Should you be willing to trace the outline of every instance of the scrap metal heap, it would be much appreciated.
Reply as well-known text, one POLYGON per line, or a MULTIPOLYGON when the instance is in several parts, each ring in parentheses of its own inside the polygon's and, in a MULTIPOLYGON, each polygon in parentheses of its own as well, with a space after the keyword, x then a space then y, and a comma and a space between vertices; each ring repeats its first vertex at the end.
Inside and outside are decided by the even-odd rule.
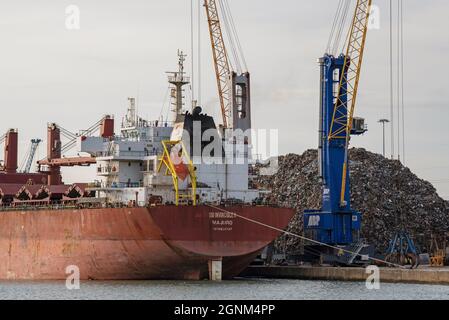
MULTIPOLYGON (((363 212, 363 223, 360 234, 381 253, 386 252, 391 239, 397 232, 398 228, 407 230, 420 250, 432 254, 430 247, 433 234, 445 234, 449 228, 449 203, 440 197, 432 184, 419 178, 408 168, 402 165, 399 161, 386 159, 382 155, 373 153, 362 149, 352 148, 350 152, 349 168, 351 172, 351 201, 353 209, 359 212, 363 212)), ((294 207, 297 213, 290 225, 289 231, 300 234, 303 230, 303 211, 307 208, 319 208, 322 202, 322 192, 318 173, 319 169, 318 154, 317 150, 309 150, 301 155, 290 154, 279 158, 279 170, 272 176, 258 176, 256 182, 258 187, 272 190, 271 194, 266 196, 265 201, 285 207, 294 207)), ((277 244, 278 249, 283 252, 293 253, 301 251, 304 243, 296 238, 285 236, 277 244)))

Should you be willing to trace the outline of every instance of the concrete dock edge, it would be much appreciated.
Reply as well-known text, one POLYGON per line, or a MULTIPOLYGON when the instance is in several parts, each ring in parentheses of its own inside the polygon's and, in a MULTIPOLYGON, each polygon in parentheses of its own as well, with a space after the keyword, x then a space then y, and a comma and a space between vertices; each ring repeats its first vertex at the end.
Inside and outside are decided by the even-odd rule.
MULTIPOLYGON (((240 276, 247 277, 254 277, 280 279, 320 280, 339 281, 366 281, 369 275, 365 268, 316 267, 292 266, 251 266, 244 271, 240 276)), ((428 284, 449 285, 449 268, 421 268, 412 270, 408 269, 386 268, 380 268, 380 281, 390 283, 405 283, 428 284)))

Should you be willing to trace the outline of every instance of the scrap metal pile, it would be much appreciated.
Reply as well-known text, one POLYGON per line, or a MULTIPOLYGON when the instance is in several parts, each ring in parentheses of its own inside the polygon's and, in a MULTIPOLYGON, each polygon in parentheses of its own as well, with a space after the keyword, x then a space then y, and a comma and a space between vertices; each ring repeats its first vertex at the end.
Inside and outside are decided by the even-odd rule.
MULTIPOLYGON (((369 152, 363 149, 350 149, 350 160, 352 207, 362 213, 363 219, 362 236, 381 251, 386 250, 389 241, 398 230, 405 229, 412 235, 415 241, 423 252, 427 250, 431 241, 432 234, 443 234, 449 230, 449 206, 448 202, 439 197, 435 188, 428 182, 420 179, 398 161, 389 160, 380 155, 369 152)), ((318 174, 317 150, 308 150, 302 156, 292 154, 279 158, 279 169, 273 176, 264 176, 259 174, 256 180, 257 186, 273 191, 266 196, 266 201, 277 205, 295 208, 297 213, 289 228, 290 232, 303 235, 303 210, 307 208, 320 208, 321 202, 321 185, 318 174)), ((284 236, 277 242, 276 246, 280 251, 290 253, 297 252, 300 248, 302 243, 300 239, 289 236, 284 236)))

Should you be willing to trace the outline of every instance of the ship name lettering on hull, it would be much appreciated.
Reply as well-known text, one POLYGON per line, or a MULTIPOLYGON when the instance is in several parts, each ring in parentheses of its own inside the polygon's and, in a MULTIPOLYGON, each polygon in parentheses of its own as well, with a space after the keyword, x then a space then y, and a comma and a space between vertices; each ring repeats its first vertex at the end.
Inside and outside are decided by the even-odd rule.
POLYGON ((209 218, 212 219, 234 219, 236 218, 236 214, 228 212, 210 212, 209 214, 209 218))
POLYGON ((233 231, 233 227, 232 227, 234 223, 233 219, 235 219, 237 214, 225 212, 209 212, 209 217, 211 221, 212 226, 212 230, 216 232, 229 232, 233 231))

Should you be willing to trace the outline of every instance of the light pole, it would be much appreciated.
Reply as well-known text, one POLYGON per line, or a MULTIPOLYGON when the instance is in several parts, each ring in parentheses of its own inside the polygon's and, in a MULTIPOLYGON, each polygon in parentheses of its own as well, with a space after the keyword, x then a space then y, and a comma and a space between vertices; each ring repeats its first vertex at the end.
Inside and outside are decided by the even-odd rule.
POLYGON ((386 150, 385 127, 387 123, 389 123, 391 122, 387 119, 381 119, 377 122, 380 123, 381 123, 383 127, 383 154, 384 158, 386 154, 386 150))

